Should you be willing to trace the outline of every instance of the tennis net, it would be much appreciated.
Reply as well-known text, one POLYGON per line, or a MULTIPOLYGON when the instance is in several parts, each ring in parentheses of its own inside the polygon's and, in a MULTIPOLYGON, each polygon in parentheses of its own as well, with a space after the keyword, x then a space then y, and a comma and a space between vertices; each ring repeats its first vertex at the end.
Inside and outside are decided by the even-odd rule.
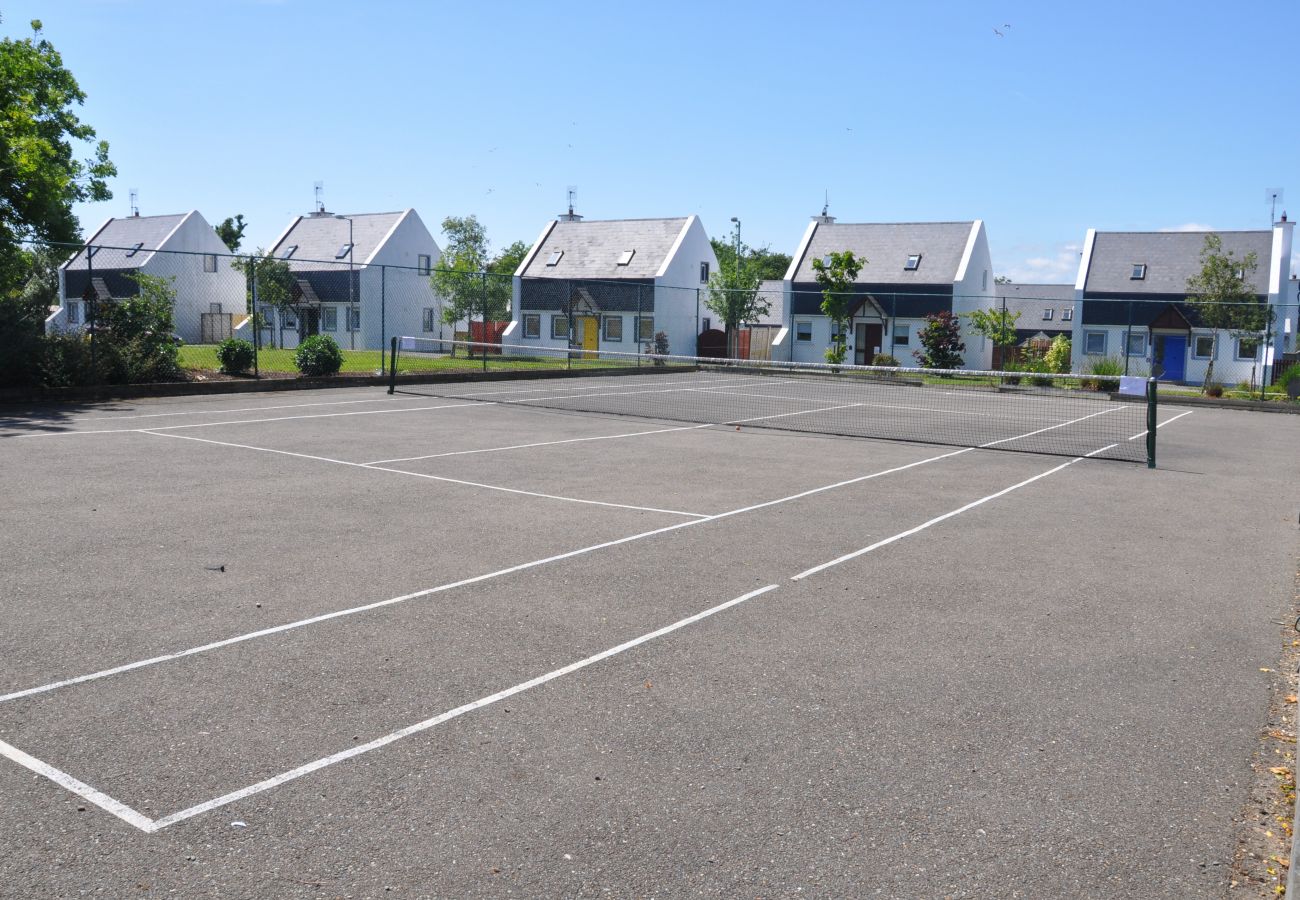
POLYGON ((1077 457, 1082 456, 1155 464, 1155 381, 1127 379, 1120 394, 1120 379, 1092 375, 921 369, 722 359, 405 337, 394 340, 389 391, 492 403, 706 425, 734 426, 1077 457))

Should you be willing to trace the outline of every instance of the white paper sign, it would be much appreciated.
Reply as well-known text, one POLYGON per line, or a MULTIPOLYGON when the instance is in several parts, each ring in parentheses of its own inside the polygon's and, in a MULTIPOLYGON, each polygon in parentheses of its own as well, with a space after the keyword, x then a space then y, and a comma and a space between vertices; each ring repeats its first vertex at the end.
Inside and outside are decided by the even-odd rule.
POLYGON ((1135 376, 1121 376, 1119 393, 1126 395, 1145 396, 1147 390, 1146 386, 1147 382, 1146 378, 1135 376))

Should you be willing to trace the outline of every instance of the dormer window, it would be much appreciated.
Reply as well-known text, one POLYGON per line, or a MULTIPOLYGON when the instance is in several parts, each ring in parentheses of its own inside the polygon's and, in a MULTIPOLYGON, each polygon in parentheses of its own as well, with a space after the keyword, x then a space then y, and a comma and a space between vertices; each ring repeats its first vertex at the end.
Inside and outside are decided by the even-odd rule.
POLYGON ((914 271, 918 269, 921 259, 921 254, 912 254, 908 256, 904 267, 906 271, 914 271))
POLYGON ((350 256, 354 245, 351 243, 344 243, 336 253, 335 259, 342 259, 350 256))
POLYGON ((625 266, 629 265, 636 251, 633 249, 623 251, 617 262, 617 266, 625 266))
POLYGON ((1132 280, 1144 280, 1146 275, 1147 268, 1146 264, 1135 263, 1132 267, 1130 278, 1132 280))
POLYGON ((564 255, 564 250, 555 250, 550 255, 545 265, 549 267, 553 267, 557 265, 564 255))
POLYGON ((137 254, 143 246, 143 242, 137 242, 126 252, 125 257, 130 258, 137 254))
POLYGON ((281 253, 279 258, 282 260, 290 259, 298 248, 298 245, 288 245, 281 253))

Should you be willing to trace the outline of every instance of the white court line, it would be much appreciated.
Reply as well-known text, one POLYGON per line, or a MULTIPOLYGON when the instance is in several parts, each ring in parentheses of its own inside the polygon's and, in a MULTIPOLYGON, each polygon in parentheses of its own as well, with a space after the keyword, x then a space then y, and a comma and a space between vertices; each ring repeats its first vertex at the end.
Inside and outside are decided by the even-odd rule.
POLYGON ((776 589, 778 585, 768 585, 695 614, 588 657, 390 733, 381 737, 310 762, 254 784, 160 818, 151 824, 150 831, 156 831, 201 814, 268 790, 333 765, 375 750, 402 739, 428 730, 445 722, 490 705, 610 658, 708 618, 721 612, 776 589))
POLYGON ((652 512, 699 518, 708 518, 708 514, 656 508, 555 495, 435 475, 414 472, 296 452, 176 434, 159 430, 142 430, 137 433, 155 436, 186 440, 227 447, 257 451, 375 471, 383 472, 519 495, 559 501, 639 511, 652 512))
POLYGON ((934 462, 972 452, 974 448, 963 448, 913 462, 707 517, 673 524, 588 546, 380 601, 339 610, 243 634, 178 651, 1 695, 0 704, 40 694, 215 650, 247 641, 402 603, 489 580, 685 528, 723 519, 798 500, 824 492, 894 474, 934 462))
POLYGON ((5 742, 0 740, 0 755, 49 780, 133 826, 148 833, 155 830, 155 822, 137 811, 66 773, 32 756, 5 742))
MULTIPOLYGON (((1171 417, 1162 422, 1158 422, 1156 426, 1157 430, 1173 421, 1191 414, 1196 410, 1190 410, 1178 414, 1171 417)), ((1131 441, 1140 438, 1146 435, 1149 429, 1145 429, 1126 440, 1131 441)))
MULTIPOLYGON (((1121 406, 1116 406, 1067 421, 1042 428, 1018 436, 996 440, 980 445, 981 449, 991 448, 997 445, 1027 438, 1052 430, 1074 424, 1098 416, 1119 410, 1121 406)), ((1109 449, 1113 444, 1103 449, 1109 449)))
POLYGON ((799 580, 867 554, 925 530, 933 526, 1049 476, 1089 457, 1113 448, 1117 444, 1111 444, 1068 461, 1013 485, 966 504, 958 508, 930 519, 924 523, 881 540, 861 549, 848 553, 794 575, 791 580, 799 580))
MULTIPOLYGON (((1015 418, 1010 416, 997 414, 937 407, 924 407, 865 402, 856 402, 849 405, 873 408, 938 413, 946 415, 967 415, 985 418, 1015 418)), ((823 402, 832 398, 789 397, 781 395, 747 393, 718 388, 691 388, 690 391, 698 393, 716 393, 730 396, 749 397, 808 402, 823 402)))
MULTIPOLYGON (((386 396, 379 398, 339 401, 327 401, 308 403, 271 405, 250 407, 190 410, 116 416, 101 416, 79 417, 75 420, 79 423, 86 422, 128 420, 147 418, 193 415, 216 415, 236 412, 274 410, 369 403, 390 403, 400 398, 386 396)), ((33 418, 0 418, 0 422, 19 422, 25 424, 38 425, 49 420, 33 418)))

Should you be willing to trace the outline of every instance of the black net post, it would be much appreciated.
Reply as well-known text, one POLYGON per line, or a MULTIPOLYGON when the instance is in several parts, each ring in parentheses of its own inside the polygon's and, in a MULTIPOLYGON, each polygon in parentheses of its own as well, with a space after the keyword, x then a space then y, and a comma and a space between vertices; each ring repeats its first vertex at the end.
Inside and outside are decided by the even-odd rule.
POLYGON ((253 336, 254 360, 254 377, 260 380, 260 364, 259 355, 260 351, 261 323, 259 310, 256 273, 258 262, 256 257, 251 254, 247 257, 248 292, 253 336))
POLYGON ((487 344, 489 331, 488 286, 488 274, 485 269, 481 274, 482 313, 483 319, 480 348, 482 355, 482 367, 485 372, 488 367, 488 348, 487 344))
POLYGON ((1157 381, 1155 377, 1149 377, 1147 384, 1147 418, 1146 441, 1146 462, 1149 469, 1155 468, 1156 463, 1157 409, 1158 403, 1157 396, 1158 392, 1157 381))
POLYGON ((398 338, 395 336, 391 338, 391 351, 389 357, 389 383, 387 393, 391 395, 395 393, 398 355, 398 338))

